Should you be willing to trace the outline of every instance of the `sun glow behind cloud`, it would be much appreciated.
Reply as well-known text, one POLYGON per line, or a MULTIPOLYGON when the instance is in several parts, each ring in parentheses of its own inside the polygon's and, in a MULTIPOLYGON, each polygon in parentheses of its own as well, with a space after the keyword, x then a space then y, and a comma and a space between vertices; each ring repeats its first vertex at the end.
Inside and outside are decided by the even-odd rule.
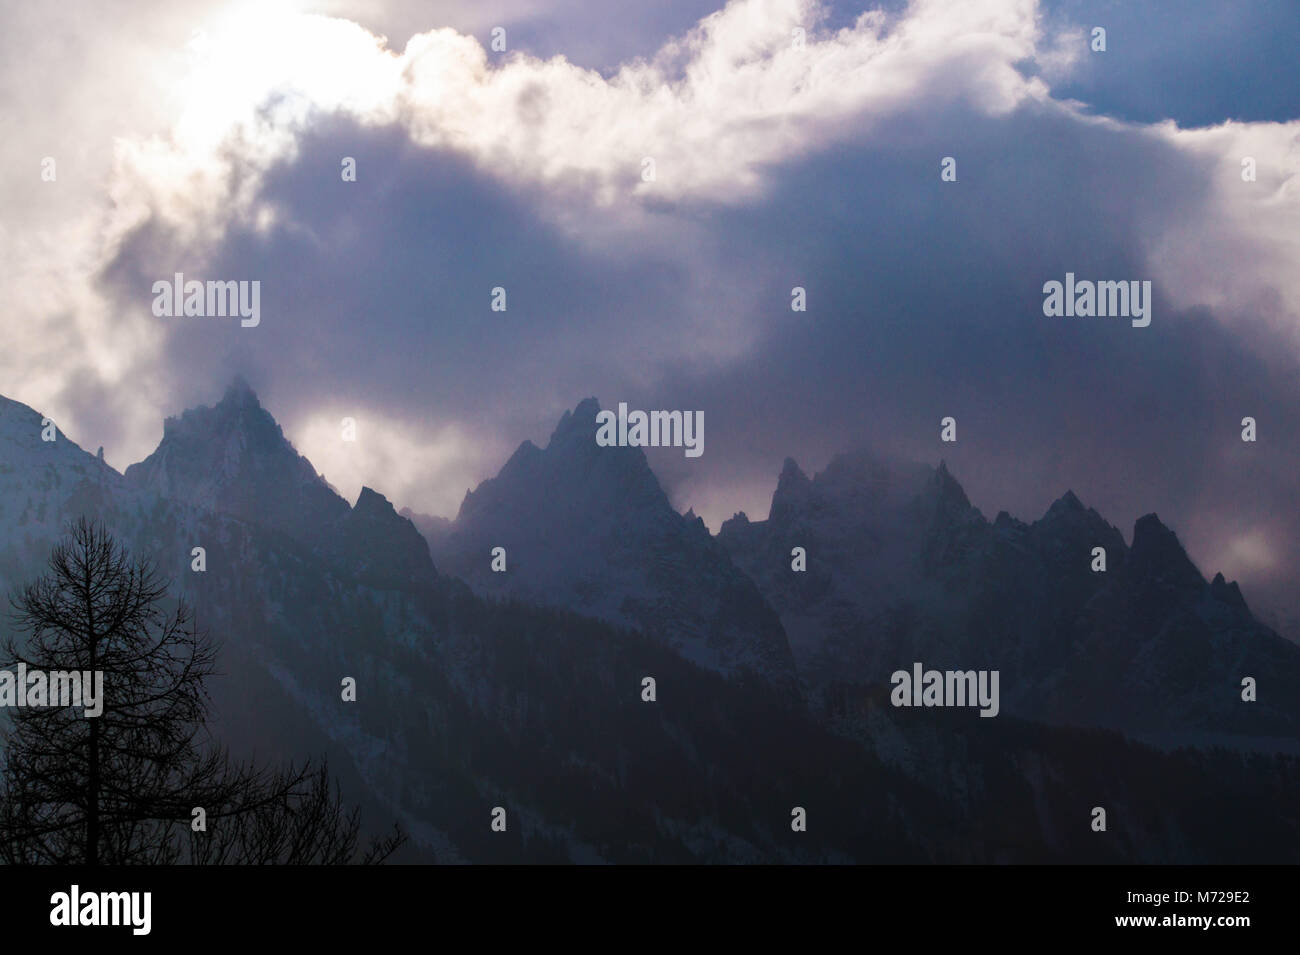
POLYGON ((182 109, 172 135, 178 146, 192 153, 216 149, 226 136, 257 118, 260 133, 296 129, 316 111, 343 110, 384 120, 392 118, 383 109, 392 103, 392 91, 400 81, 399 57, 384 48, 383 38, 374 36, 352 22, 303 13, 296 4, 256 2, 236 5, 196 31, 187 47, 190 57, 189 72, 173 90, 182 109))
POLYGON ((482 469, 494 466, 496 462, 485 459, 483 442, 475 440, 454 423, 414 425, 393 419, 390 414, 378 410, 360 412, 341 403, 335 409, 323 410, 290 428, 295 435, 295 446, 351 504, 365 485, 387 496, 397 510, 409 505, 441 515, 455 514, 466 491, 476 484, 482 469), (347 418, 352 428, 344 427, 347 418))

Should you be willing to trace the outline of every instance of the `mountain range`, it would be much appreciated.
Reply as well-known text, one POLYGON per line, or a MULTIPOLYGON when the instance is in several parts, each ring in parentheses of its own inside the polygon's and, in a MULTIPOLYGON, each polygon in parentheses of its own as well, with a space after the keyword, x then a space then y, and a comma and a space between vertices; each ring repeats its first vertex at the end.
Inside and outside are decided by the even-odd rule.
POLYGON ((1137 520, 1128 544, 1120 531, 1067 490, 1039 520, 1027 524, 1001 511, 991 523, 973 506, 946 466, 896 465, 863 453, 841 455, 812 480, 787 459, 766 521, 752 522, 742 513, 724 523, 717 538, 780 614, 805 682, 818 689, 831 682, 877 683, 916 659, 936 668, 1000 670, 1004 711, 1052 723, 1115 728, 1134 734, 1190 739, 1197 735, 1275 737, 1281 743, 1300 737, 1300 699, 1287 688, 1300 686, 1300 648, 1254 619, 1237 585, 1218 575, 1208 582, 1191 562, 1176 536, 1154 513, 1137 520), (790 551, 798 545, 807 553, 807 572, 791 573, 790 551), (1242 701, 1243 679, 1254 678, 1260 694, 1253 704, 1242 701))
POLYGON ((454 521, 413 517, 367 487, 351 505, 297 452, 245 382, 236 380, 217 404, 168 419, 158 449, 121 475, 62 435, 45 442, 39 412, 0 398, 0 584, 8 590, 36 576, 66 520, 84 514, 100 519, 131 549, 156 561, 222 644, 223 679, 214 689, 220 734, 237 752, 292 760, 325 754, 376 831, 398 818, 412 835, 410 861, 993 861, 1298 861, 1296 814, 1299 649, 1255 620, 1235 584, 1204 578, 1154 514, 1138 521, 1130 541, 1068 493, 1032 525, 1001 514, 987 522, 944 466, 906 465, 846 454, 811 479, 787 461, 766 522, 736 516, 712 536, 696 516, 675 512, 639 449, 595 446, 593 398, 563 416, 544 449, 525 441, 497 475, 467 495, 454 521), (934 667, 1002 670, 1003 715, 986 721, 969 711, 896 709, 889 704, 889 674, 919 661, 934 667), (1111 831, 1092 832, 1089 810, 1110 806, 1111 831), (506 833, 488 827, 494 805, 509 811, 506 833), (340 700, 340 679, 357 679, 357 702, 340 700), (1242 678, 1258 680, 1258 702, 1241 700, 1242 678), (206 548, 207 571, 190 570, 192 547, 206 548), (791 830, 792 808, 807 809, 808 831, 791 830), (1106 548, 1106 571, 1090 569, 1094 546, 1106 548), (792 548, 805 548, 807 570, 792 570, 792 548), (505 570, 493 570, 493 548, 504 548, 505 570))

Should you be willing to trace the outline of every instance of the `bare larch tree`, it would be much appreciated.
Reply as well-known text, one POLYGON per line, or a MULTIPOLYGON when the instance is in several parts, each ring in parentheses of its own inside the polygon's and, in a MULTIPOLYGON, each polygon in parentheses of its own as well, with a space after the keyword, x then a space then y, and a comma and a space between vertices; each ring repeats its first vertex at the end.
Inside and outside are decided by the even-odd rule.
POLYGON ((102 673, 102 714, 88 717, 80 706, 28 706, 12 709, 3 731, 4 758, 0 804, 0 860, 10 863, 99 864, 334 863, 382 861, 405 840, 399 829, 358 856, 359 811, 347 811, 325 765, 267 770, 237 763, 206 732, 210 700, 203 684, 214 671, 217 647, 195 627, 183 600, 168 607, 167 585, 148 559, 133 559, 101 525, 82 518, 68 527, 68 536, 53 549, 47 573, 12 597, 18 634, 4 640, 5 669, 102 673), (195 808, 203 809, 205 825, 197 826, 195 808))

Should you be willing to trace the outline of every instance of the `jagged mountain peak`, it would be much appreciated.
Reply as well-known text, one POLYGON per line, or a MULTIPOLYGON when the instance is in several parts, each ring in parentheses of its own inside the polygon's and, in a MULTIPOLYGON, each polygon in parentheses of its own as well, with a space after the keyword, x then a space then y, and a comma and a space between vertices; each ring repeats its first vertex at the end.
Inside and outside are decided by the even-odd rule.
POLYGON ((437 576, 427 542, 410 518, 399 514, 384 495, 368 487, 363 487, 354 506, 337 524, 337 539, 332 542, 338 550, 350 557, 363 575, 379 574, 382 579, 416 582, 426 581, 437 576))
POLYGON ((1009 512, 1005 510, 999 510, 992 525, 1000 531, 1011 531, 1023 527, 1022 522, 1011 516, 1009 512))
MULTIPOLYGON (((507 460, 498 473, 497 479, 508 478, 514 474, 528 475, 535 461, 544 454, 543 450, 536 445, 530 440, 524 440, 507 460)), ((477 489, 468 489, 462 503, 461 510, 463 514, 477 492, 486 486, 490 486, 489 480, 481 483, 477 489)))
POLYGON ((946 461, 941 460, 927 484, 923 497, 924 505, 934 508, 935 516, 950 520, 955 520, 978 516, 979 512, 970 502, 963 488, 946 466, 946 461))
POLYGON ((1248 608, 1237 582, 1233 581, 1226 581, 1224 575, 1220 572, 1215 575, 1210 585, 1210 592, 1213 597, 1222 602, 1240 610, 1248 611, 1248 608))
POLYGON ((589 397, 580 401, 572 411, 566 409, 552 433, 548 447, 571 436, 590 436, 593 441, 596 430, 596 419, 601 409, 598 400, 594 397, 589 397))
POLYGON ((500 508, 539 507, 546 501, 572 512, 580 509, 659 512, 671 506, 640 447, 602 447, 596 444, 596 416, 600 409, 596 398, 586 398, 571 411, 565 410, 544 449, 525 439, 493 478, 488 478, 466 493, 457 516, 457 522, 473 522, 480 513, 501 512, 500 508))
POLYGON ((806 483, 809 479, 792 457, 786 457, 779 478, 778 486, 782 483, 792 483, 801 484, 806 483))
POLYGON ((792 685, 793 662, 779 621, 748 578, 738 571, 693 511, 683 515, 674 509, 640 448, 597 444, 598 401, 588 397, 562 416, 544 450, 525 441, 496 476, 484 481, 466 497, 450 532, 431 541, 439 566, 484 593, 558 605, 645 631, 699 664, 728 674, 751 670, 783 685, 792 685), (492 569, 486 556, 499 546, 506 552, 505 573, 492 569))
POLYGON ((1086 509, 1080 500, 1072 490, 1068 490, 1050 506, 1048 513, 1057 512, 1084 512, 1086 509))
POLYGON ((1168 528, 1154 512, 1141 516, 1135 523, 1132 541, 1132 548, 1135 558, 1154 556, 1187 559, 1186 554, 1174 531, 1168 528))
POLYGON ((171 420, 157 449, 145 460, 128 468, 126 478, 137 488, 283 533, 337 564, 350 567, 376 586, 422 584, 436 576, 426 541, 409 519, 399 516, 390 500, 370 487, 364 487, 351 507, 295 448, 243 378, 235 378, 216 405, 194 408, 171 420))
POLYGON ((166 420, 163 438, 151 455, 126 469, 125 476, 131 484, 164 496, 247 520, 297 532, 297 536, 314 540, 324 526, 348 513, 350 507, 287 439, 280 425, 262 405, 244 378, 234 379, 216 406, 198 406, 166 420))
POLYGON ((393 517, 398 517, 397 511, 387 497, 367 486, 363 486, 353 507, 353 513, 384 518, 393 517))
POLYGON ((941 459, 935 473, 934 485, 946 493, 960 495, 961 500, 967 500, 964 490, 948 468, 945 459, 941 459))
POLYGON ((978 513, 969 503, 960 485, 941 461, 938 468, 908 460, 889 458, 869 449, 864 448, 836 454, 825 468, 810 479, 791 457, 785 460, 773 497, 769 519, 776 527, 787 527, 800 521, 833 519, 855 525, 872 525, 895 518, 920 507, 927 511, 933 509, 952 517, 978 513))
POLYGON ((1093 508, 1086 506, 1072 490, 1067 490, 1063 495, 1052 503, 1042 517, 1031 526, 1039 533, 1043 534, 1075 536, 1082 535, 1096 538, 1094 542, 1112 549, 1124 550, 1123 538, 1119 531, 1111 525, 1093 508))
POLYGON ((240 374, 236 374, 227 387, 222 399, 222 404, 249 404, 261 406, 257 396, 246 378, 240 374))
POLYGON ((1130 565, 1138 577, 1154 577, 1173 585, 1189 588, 1205 587, 1206 582, 1187 554, 1174 532, 1161 522, 1154 512, 1139 518, 1135 524, 1132 542, 1129 553, 1130 565))
POLYGON ((846 682, 868 685, 884 682, 902 661, 935 659, 995 661, 1007 685, 1019 687, 1006 701, 1007 712, 1050 721, 1166 732, 1294 733, 1300 707, 1285 705, 1270 712, 1238 706, 1222 686, 1224 672, 1300 673, 1300 652, 1254 620, 1235 586, 1218 575, 1208 587, 1172 531, 1152 513, 1137 522, 1129 548, 1122 533, 1068 490, 1030 525, 1001 510, 991 526, 982 518, 944 462, 913 473, 923 477, 919 489, 908 480, 893 482, 890 468, 856 467, 846 458, 816 475, 802 495, 786 492, 801 485, 793 464, 787 466, 771 521, 752 523, 735 518, 724 524, 717 537, 781 616, 802 677, 809 686, 837 693, 846 682), (795 545, 807 551, 806 573, 792 573, 791 553, 795 545))
POLYGON ((779 525, 790 521, 801 508, 813 484, 793 458, 787 457, 784 462, 772 500, 768 520, 779 525))
POLYGON ((243 377, 236 377, 225 390, 221 399, 213 406, 200 405, 186 410, 179 416, 168 416, 164 423, 164 441, 185 439, 211 441, 218 438, 239 438, 234 447, 241 449, 251 447, 262 451, 279 450, 282 446, 292 449, 281 428, 272 415, 264 409, 255 393, 243 377))

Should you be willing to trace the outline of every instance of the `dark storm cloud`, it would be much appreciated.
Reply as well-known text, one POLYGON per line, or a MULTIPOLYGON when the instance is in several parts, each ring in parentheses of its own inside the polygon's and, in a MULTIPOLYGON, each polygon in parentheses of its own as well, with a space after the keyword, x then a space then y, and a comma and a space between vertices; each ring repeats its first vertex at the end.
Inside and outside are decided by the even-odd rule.
POLYGON ((1000 508, 1031 521, 1069 487, 1128 532, 1135 517, 1154 510, 1178 531, 1208 574, 1229 564, 1229 542, 1265 526, 1278 558, 1276 570, 1253 574, 1259 589, 1273 594, 1294 582, 1300 521, 1295 475, 1300 467, 1300 386, 1247 349, 1244 338, 1205 310, 1175 311, 1157 280, 1152 325, 1135 329, 1127 319, 1044 317, 1042 284, 1072 271, 1081 279, 1151 279, 1142 245, 1158 236, 1172 209, 1195 208, 1204 198, 1205 171, 1158 141, 1088 127, 1030 108, 1000 122, 948 114, 905 129, 886 128, 873 149, 848 148, 789 170, 769 202, 719 215, 716 226, 734 238, 734 255, 781 259, 781 274, 771 276, 769 294, 788 313, 753 359, 710 377, 681 376, 661 383, 653 396, 708 410, 710 448, 699 468, 664 458, 660 468, 679 484, 678 499, 690 500, 698 483, 754 487, 761 471, 770 495, 784 456, 793 455, 809 469, 822 467, 834 452, 859 446, 936 463, 942 456, 990 518, 1000 508), (1248 446, 1240 440, 1240 419, 1248 414, 1268 422, 1269 440, 1248 446), (791 285, 808 287, 808 313, 788 314, 791 285), (938 156, 958 157, 959 182, 940 183, 938 156), (940 443, 940 418, 957 418, 958 443, 940 443))
POLYGON ((697 297, 689 253, 664 258, 633 237, 596 245, 567 234, 541 216, 533 203, 448 153, 415 148, 400 133, 339 122, 323 124, 303 140, 297 159, 270 172, 261 193, 287 225, 269 231, 231 230, 212 257, 197 261, 177 255, 168 231, 152 221, 133 233, 103 277, 122 308, 148 311, 152 283, 181 271, 189 278, 261 280, 261 325, 240 329, 236 321, 206 318, 158 319, 166 333, 165 356, 153 369, 179 408, 212 401, 233 374, 243 374, 282 421, 295 422, 336 397, 408 422, 453 421, 493 449, 505 451, 524 437, 545 437, 561 411, 589 392, 612 392, 634 375, 655 375, 663 363, 686 355, 699 328, 714 322, 713 304, 697 297), (358 182, 345 184, 339 175, 343 155, 357 159, 358 182), (493 288, 505 288, 507 311, 492 311, 493 288))

